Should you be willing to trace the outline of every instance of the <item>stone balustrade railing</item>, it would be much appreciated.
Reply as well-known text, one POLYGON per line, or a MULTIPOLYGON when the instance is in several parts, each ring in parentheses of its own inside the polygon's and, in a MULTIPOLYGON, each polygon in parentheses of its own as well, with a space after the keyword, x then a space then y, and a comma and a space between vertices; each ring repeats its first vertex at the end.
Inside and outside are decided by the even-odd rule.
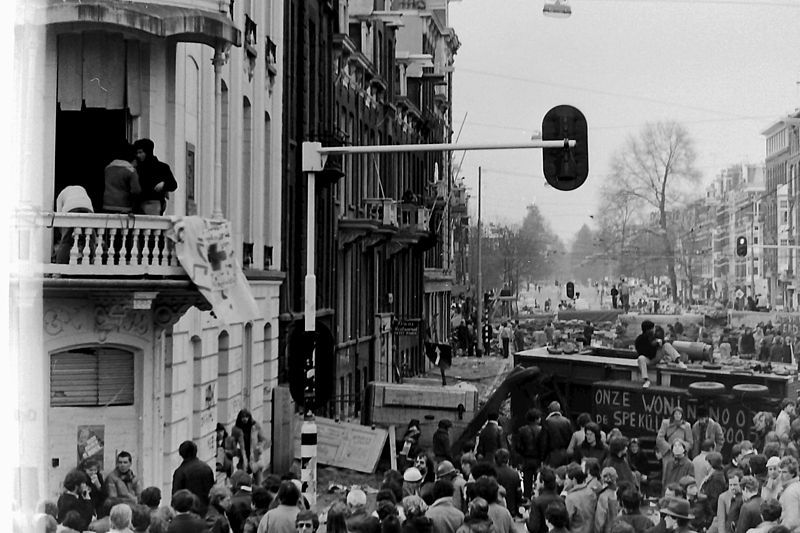
POLYGON ((45 273, 68 275, 105 275, 109 276, 162 275, 186 275, 175 254, 173 242, 166 236, 173 223, 168 217, 141 215, 73 213, 45 213, 40 215, 40 225, 53 230, 53 251, 50 264, 44 266, 45 273))

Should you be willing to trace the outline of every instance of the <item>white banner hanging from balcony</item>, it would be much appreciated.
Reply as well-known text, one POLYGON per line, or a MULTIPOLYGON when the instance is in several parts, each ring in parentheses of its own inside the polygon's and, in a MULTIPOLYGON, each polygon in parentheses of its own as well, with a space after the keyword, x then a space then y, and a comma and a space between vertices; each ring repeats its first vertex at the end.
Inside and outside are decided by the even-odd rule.
POLYGON ((181 264, 200 291, 213 307, 213 311, 220 320, 229 324, 245 322, 259 318, 258 308, 235 254, 229 222, 225 220, 208 219, 195 216, 177 218, 169 235, 175 243, 175 250, 181 264))

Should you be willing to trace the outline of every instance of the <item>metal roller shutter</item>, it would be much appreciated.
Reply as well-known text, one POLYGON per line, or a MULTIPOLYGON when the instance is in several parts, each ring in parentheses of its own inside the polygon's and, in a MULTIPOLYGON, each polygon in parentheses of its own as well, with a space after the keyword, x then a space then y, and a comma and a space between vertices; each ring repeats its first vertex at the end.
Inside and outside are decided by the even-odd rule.
POLYGON ((51 355, 50 376, 51 407, 101 406, 116 405, 132 405, 134 401, 134 353, 112 348, 88 348, 58 353, 51 355))

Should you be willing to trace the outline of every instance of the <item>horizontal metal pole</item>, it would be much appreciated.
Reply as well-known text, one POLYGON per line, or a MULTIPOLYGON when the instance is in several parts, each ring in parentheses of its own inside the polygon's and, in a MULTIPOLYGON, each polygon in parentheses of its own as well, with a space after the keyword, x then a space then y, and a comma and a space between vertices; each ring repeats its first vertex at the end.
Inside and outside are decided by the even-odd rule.
MULTIPOLYGON (((559 148, 564 146, 565 140, 554 140, 550 141, 534 141, 523 143, 493 144, 482 143, 464 144, 445 143, 429 144, 412 144, 390 145, 360 146, 322 147, 317 150, 319 154, 330 155, 376 153, 396 153, 442 151, 489 150, 559 148)), ((576 146, 576 140, 566 140, 570 147, 576 146)))

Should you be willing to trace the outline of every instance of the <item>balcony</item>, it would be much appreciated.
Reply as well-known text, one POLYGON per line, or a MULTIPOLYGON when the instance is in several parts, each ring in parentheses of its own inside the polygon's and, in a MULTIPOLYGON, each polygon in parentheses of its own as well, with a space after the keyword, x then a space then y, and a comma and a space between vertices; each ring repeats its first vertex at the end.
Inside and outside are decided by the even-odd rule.
POLYGON ((181 42, 194 42, 214 46, 219 42, 226 42, 239 47, 242 43, 242 34, 232 21, 232 2, 217 0, 130 0, 126 1, 92 0, 47 0, 44 17, 46 24, 84 24, 88 27, 104 29, 122 29, 126 31, 139 31, 157 38, 171 38, 181 42))
POLYGON ((451 212, 454 215, 467 215, 467 193, 466 189, 462 187, 458 187, 453 190, 453 195, 450 202, 451 212))
POLYGON ((175 253, 173 243, 167 236, 173 225, 171 218, 158 216, 74 213, 44 213, 39 215, 38 225, 54 229, 54 245, 50 263, 44 265, 44 274, 66 276, 187 276, 175 253))
POLYGON ((362 200, 361 206, 353 216, 349 216, 339 219, 339 245, 341 249, 359 240, 365 240, 366 246, 374 246, 386 240, 397 232, 398 226, 397 202, 390 198, 367 198, 362 200))

